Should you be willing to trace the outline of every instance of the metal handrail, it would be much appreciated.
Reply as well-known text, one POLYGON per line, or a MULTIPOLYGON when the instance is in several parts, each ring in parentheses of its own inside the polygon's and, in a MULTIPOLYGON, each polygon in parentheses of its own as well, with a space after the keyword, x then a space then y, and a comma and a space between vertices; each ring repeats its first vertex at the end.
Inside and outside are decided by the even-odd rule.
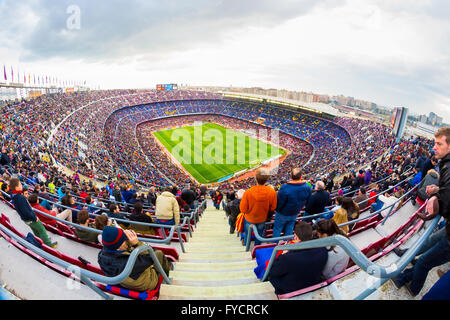
MULTIPOLYGON (((247 231, 247 235, 245 241, 246 247, 246 251, 249 251, 250 247, 251 231, 253 230, 256 239, 261 242, 277 242, 281 240, 289 240, 293 238, 293 235, 281 236, 279 237, 265 238, 259 235, 257 228, 254 224, 249 224, 247 231)), ((358 222, 366 220, 390 208, 389 212, 386 216, 385 221, 387 217, 389 217, 394 208, 396 204, 404 198, 415 189, 419 186, 415 186, 407 192, 401 197, 396 200, 395 202, 388 206, 375 211, 367 216, 362 218, 352 220, 348 222, 344 223, 338 225, 338 227, 342 227, 347 225, 354 224, 358 222)), ((323 215, 323 213, 318 215, 306 216, 309 218, 314 216, 318 216, 323 215)), ((272 222, 265 224, 274 224, 272 222)))
MULTIPOLYGON (((358 203, 357 204, 359 205, 364 202, 371 200, 378 197, 380 194, 388 192, 391 190, 392 190, 404 183, 408 180, 408 177, 397 184, 388 188, 388 189, 382 191, 381 190, 379 194, 377 194, 358 203)), ((329 211, 326 211, 321 213, 312 215, 298 217, 296 221, 300 220, 314 218, 319 217, 325 214, 329 213, 329 211)), ((268 224, 273 224, 273 222, 268 222, 268 224)), ((301 211, 300 213, 301 213, 305 211, 301 211)))
MULTIPOLYGON (((114 202, 115 204, 119 204, 131 206, 135 206, 132 204, 130 204, 125 201, 121 201, 121 202, 115 200, 107 199, 110 202, 114 202)), ((58 196, 58 194, 46 192, 39 192, 42 194, 47 194, 51 196, 58 196)), ((83 198, 75 194, 71 193, 70 194, 71 196, 78 199, 83 199, 83 198)), ((29 181, 29 185, 30 184, 33 186, 39 184, 32 181, 29 181)), ((143 209, 149 209, 151 208, 147 205, 144 205, 143 203, 143 209)), ((29 178, 21 174, 17 174, 24 178, 29 179, 29 178)), ((84 204, 78 201, 75 201, 75 203, 84 204)), ((28 186, 28 184, 24 182, 23 184, 26 186, 28 186)), ((89 196, 92 196, 92 194, 89 194, 89 196)))
POLYGON ((104 299, 111 300, 113 296, 105 293, 94 284, 92 280, 102 283, 113 285, 122 283, 126 279, 128 278, 132 271, 136 260, 139 254, 148 250, 151 257, 157 270, 162 276, 165 283, 170 284, 172 283, 171 279, 167 276, 158 260, 152 247, 148 245, 141 246, 133 250, 130 255, 123 271, 118 275, 114 277, 107 277, 94 272, 92 272, 69 263, 50 254, 30 243, 26 240, 20 237, 4 226, 0 224, 0 229, 5 233, 23 246, 49 261, 67 270, 73 274, 75 270, 80 276, 81 280, 104 299))
MULTIPOLYGON (((370 275, 379 278, 391 278, 397 276, 411 261, 428 238, 440 219, 440 217, 435 217, 426 231, 404 255, 395 263, 388 267, 383 267, 374 263, 363 254, 360 249, 344 236, 339 235, 292 244, 280 245, 275 247, 264 275, 261 281, 265 281, 269 274, 277 253, 279 251, 297 250, 333 246, 339 245, 359 267, 370 275)), ((361 297, 365 296, 361 293, 361 297)))
MULTIPOLYGON (((389 175, 381 179, 371 183, 368 186, 376 185, 377 184, 392 177, 392 175, 389 175)), ((402 173, 402 174, 406 174, 412 170, 412 167, 410 167, 410 168, 402 173)), ((351 193, 355 192, 358 190, 354 190, 344 194, 342 195, 344 196, 351 193)), ((330 194, 330 196, 334 196, 338 193, 334 192, 330 194)))
MULTIPOLYGON (((38 195, 38 199, 44 200, 59 207, 74 210, 72 209, 74 208, 63 205, 58 202, 46 199, 46 198, 39 196, 38 195)), ((105 210, 105 208, 97 207, 98 206, 93 206, 91 207, 99 209, 97 210, 93 213, 90 212, 90 214, 94 215, 98 215, 97 213, 103 210, 105 210)), ((132 214, 128 212, 124 212, 120 211, 119 213, 124 214, 122 215, 128 216, 132 214)), ((127 222, 131 221, 133 220, 129 220, 117 219, 115 220, 127 222)), ((191 214, 191 212, 193 212, 191 208, 191 211, 187 212, 183 212, 183 214, 191 214)), ((155 211, 146 211, 150 213, 155 213, 155 211)), ((83 204, 83 203, 76 202, 76 203, 83 204)), ((84 203, 84 206, 86 206, 86 203, 84 203)), ((89 204, 88 209, 90 206, 89 204)), ((179 213, 182 214, 182 212, 179 213)), ((134 222, 137 223, 139 222, 134 222)))
MULTIPOLYGON (((95 205, 92 203, 88 205, 88 204, 82 202, 76 201, 73 202, 80 205, 82 205, 95 208, 98 209, 104 210, 108 210, 108 208, 99 207, 95 205)), ((41 196, 38 196, 39 199, 48 201, 48 202, 62 206, 62 205, 55 201, 50 200, 45 198, 41 196)), ((52 197, 55 197, 55 194, 53 194, 45 192, 39 192, 39 194, 47 194, 52 197)), ((130 213, 128 212, 122 211, 118 212, 125 215, 130 215, 130 213)), ((153 209, 147 210, 143 206, 143 210, 145 210, 148 212, 155 212, 153 209)), ((120 203, 113 201, 115 204, 122 204, 120 203)), ((74 197, 74 195, 70 194, 70 196, 74 197)), ((127 204, 125 205, 129 205, 131 204, 127 204)), ((110 201, 112 200, 107 200, 110 201)))
MULTIPOLYGON (((380 193, 367 199, 362 201, 358 203, 358 205, 362 203, 378 197, 380 194, 388 192, 393 189, 394 189, 407 181, 410 177, 409 177, 407 178, 406 178, 397 184, 386 189, 387 190, 380 191, 380 193)), ((331 211, 324 211, 324 212, 312 215, 297 217, 297 221, 305 219, 316 218, 320 217, 330 212, 331 211)), ((270 221, 265 223, 268 225, 274 224, 274 222, 270 221)), ((301 210, 299 214, 306 212, 301 210)))
MULTIPOLYGON (((269 274, 275 258, 278 251, 307 249, 339 245, 359 267, 370 275, 379 278, 388 279, 397 276, 412 260, 423 245, 439 221, 441 217, 437 216, 432 221, 426 231, 402 257, 395 263, 388 267, 381 267, 371 261, 347 238, 340 235, 293 244, 279 245, 274 248, 266 271, 261 281, 265 281, 269 274)), ((359 295, 356 299, 363 299, 369 295, 385 282, 383 282, 376 287, 372 286, 359 295)), ((422 210, 426 206, 424 204, 418 211, 422 210)))
MULTIPOLYGON (((138 237, 140 241, 148 243, 153 243, 170 244, 172 240, 176 229, 178 236, 182 252, 185 252, 184 242, 181 236, 181 228, 187 224, 188 217, 184 217, 183 223, 177 226, 171 226, 159 224, 152 224, 135 221, 126 220, 120 219, 115 219, 116 221, 141 225, 158 228, 171 229, 168 237, 163 231, 164 239, 153 239, 138 237)), ((103 232, 100 230, 80 225, 76 223, 61 219, 55 216, 47 214, 47 213, 32 207, 31 208, 33 211, 64 224, 71 226, 75 228, 82 229, 92 232, 100 234, 103 232)), ((5 193, 1 189, 0 192, 5 193)), ((93 213, 94 216, 98 214, 93 213)))

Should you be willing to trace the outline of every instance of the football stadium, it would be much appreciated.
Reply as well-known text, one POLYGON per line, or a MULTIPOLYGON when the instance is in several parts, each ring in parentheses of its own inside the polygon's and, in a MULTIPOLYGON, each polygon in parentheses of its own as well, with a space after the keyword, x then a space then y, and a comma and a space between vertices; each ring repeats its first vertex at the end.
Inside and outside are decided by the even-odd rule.
MULTIPOLYGON (((224 301, 233 306, 247 300, 246 313, 252 302, 306 300, 449 300, 449 192, 450 128, 445 125, 433 131, 433 137, 407 134, 408 108, 396 107, 384 118, 327 103, 312 103, 265 94, 253 94, 229 90, 192 87, 179 84, 157 84, 150 88, 99 89, 80 82, 67 85, 54 78, 38 83, 24 73, 24 79, 5 68, 0 88, 8 95, 0 105, 0 300, 145 300, 150 309, 161 301, 224 301)), ((187 303, 177 315, 196 315, 206 310, 187 303)), ((237 314, 226 306, 220 312, 237 314)))

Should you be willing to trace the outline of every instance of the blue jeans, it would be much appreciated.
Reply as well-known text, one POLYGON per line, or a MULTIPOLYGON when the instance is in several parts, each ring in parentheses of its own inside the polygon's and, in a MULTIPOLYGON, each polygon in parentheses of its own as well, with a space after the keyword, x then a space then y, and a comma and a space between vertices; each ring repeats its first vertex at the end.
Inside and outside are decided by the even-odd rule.
POLYGON ((435 267, 441 265, 450 261, 450 241, 445 237, 438 242, 430 249, 423 254, 417 261, 413 268, 406 269, 396 278, 397 282, 401 285, 411 282, 409 286, 410 290, 416 296, 421 290, 427 277, 429 271, 435 267))
POLYGON ((418 252, 416 255, 417 256, 421 255, 422 254, 430 249, 440 241, 441 239, 446 237, 446 231, 445 227, 443 228, 441 228, 437 231, 431 234, 430 236, 422 247, 418 252))
POLYGON ((168 225, 175 225, 175 221, 174 219, 168 220, 163 220, 165 221, 159 220, 157 218, 157 224, 168 225))
MULTIPOLYGON (((261 222, 263 223, 259 223, 253 224, 256 226, 259 236, 264 237, 264 230, 265 222, 261 222)), ((252 223, 249 222, 244 218, 244 241, 247 241, 248 226, 252 223)), ((257 239, 255 239, 255 246, 261 244, 261 242, 257 239)))
POLYGON ((423 296, 422 300, 450 300, 450 271, 447 271, 443 277, 438 280, 428 292, 423 296))
POLYGON ((297 215, 287 216, 285 216, 279 213, 275 213, 275 218, 273 230, 273 237, 275 238, 280 236, 284 229, 284 234, 285 236, 294 234, 293 233, 294 227, 296 223, 296 219, 297 215))
MULTIPOLYGON (((384 203, 382 201, 378 200, 376 202, 371 205, 370 210, 371 213, 375 212, 379 210, 383 207, 384 203)), ((379 212, 378 214, 381 216, 381 215, 379 212)))

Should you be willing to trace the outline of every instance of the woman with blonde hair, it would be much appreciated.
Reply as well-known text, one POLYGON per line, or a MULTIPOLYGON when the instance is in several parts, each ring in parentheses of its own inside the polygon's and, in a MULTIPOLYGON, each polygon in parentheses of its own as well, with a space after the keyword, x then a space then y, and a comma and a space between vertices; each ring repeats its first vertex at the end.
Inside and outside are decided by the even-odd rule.
MULTIPOLYGON (((343 207, 344 197, 340 196, 338 196, 335 201, 336 201, 336 205, 341 206, 334 213, 334 215, 332 219, 336 224, 337 225, 342 224, 348 222, 348 217, 347 210, 343 207)), ((349 232, 349 226, 347 225, 339 228, 346 234, 349 232)))
POLYGON ((423 201, 427 200, 429 197, 426 192, 426 190, 427 186, 432 185, 438 185, 440 175, 433 169, 429 169, 431 170, 428 170, 426 175, 419 185, 417 193, 418 197, 423 201))

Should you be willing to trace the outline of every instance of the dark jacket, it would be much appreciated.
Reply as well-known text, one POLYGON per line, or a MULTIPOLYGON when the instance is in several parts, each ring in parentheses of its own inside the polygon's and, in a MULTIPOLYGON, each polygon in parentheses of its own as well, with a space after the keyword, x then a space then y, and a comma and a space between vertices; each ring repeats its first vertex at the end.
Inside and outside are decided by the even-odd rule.
POLYGON ((236 220, 236 219, 240 212, 240 204, 241 200, 239 199, 234 199, 234 200, 228 203, 225 207, 225 211, 228 217, 229 216, 233 221, 236 220))
POLYGON ((9 165, 10 165, 11 160, 8 154, 6 153, 2 153, 0 157, 0 165, 4 166, 9 165))
POLYGON ((282 215, 287 216, 299 215, 300 211, 306 204, 310 197, 311 197, 312 191, 310 187, 307 183, 302 181, 303 182, 289 182, 282 185, 277 195, 277 205, 276 212, 282 215))
POLYGON ((418 168, 420 172, 423 168, 426 160, 427 159, 426 156, 422 155, 420 156, 419 156, 415 164, 415 168, 418 168))
POLYGON ((28 222, 36 222, 37 218, 30 205, 25 197, 22 193, 14 194, 13 192, 12 197, 12 202, 16 210, 23 221, 28 222))
POLYGON ((431 161, 431 159, 427 159, 425 162, 423 167, 421 171, 422 173, 422 180, 424 179, 430 169, 433 169, 434 167, 431 161))
POLYGON ((309 199, 306 205, 305 211, 310 215, 312 215, 322 213, 325 211, 325 207, 329 204, 330 200, 330 196, 328 192, 324 190, 320 190, 313 193, 309 199))
MULTIPOLYGON (((75 228, 75 233, 78 237, 79 239, 84 241, 89 242, 97 243, 98 241, 98 235, 100 235, 96 233, 88 230, 75 228)), ((89 223, 88 226, 91 228, 95 229, 95 225, 93 223, 89 223)))
POLYGON ((219 205, 221 202, 223 198, 223 197, 222 193, 219 192, 218 196, 215 192, 214 195, 212 197, 213 202, 217 205, 219 205))
POLYGON ((130 203, 130 199, 131 200, 134 193, 136 193, 132 190, 124 190, 126 191, 122 191, 122 196, 125 202, 130 203))
MULTIPOLYGON (((134 213, 129 216, 129 220, 134 221, 145 223, 150 223, 148 224, 154 223, 152 218, 148 215, 144 213, 134 213)), ((154 235, 154 230, 152 227, 148 226, 135 224, 131 224, 131 228, 136 231, 147 233, 149 232, 154 235)))
POLYGON ((446 226, 447 239, 450 239, 450 225, 449 221, 450 215, 450 153, 440 160, 439 167, 440 174, 439 185, 439 190, 438 194, 439 204, 439 211, 440 215, 444 217, 447 221, 446 226))
POLYGON ((120 213, 116 213, 114 212, 108 211, 107 214, 109 218, 116 219, 120 219, 127 220, 127 218, 124 214, 119 212, 120 213))
POLYGON ((112 193, 115 199, 115 201, 120 202, 122 202, 122 194, 120 190, 113 190, 113 192, 112 193))
POLYGON ((358 174, 358 175, 355 180, 352 186, 352 190, 359 189, 363 184, 364 186, 365 180, 365 174, 358 174))
POLYGON ((321 280, 322 271, 326 264, 328 257, 328 253, 326 248, 322 247, 323 248, 316 248, 300 250, 291 250, 275 259, 269 274, 269 280, 275 288, 275 294, 283 294, 299 290, 319 283, 321 280))
MULTIPOLYGON (((123 271, 128 260, 131 252, 130 250, 124 251, 111 251, 104 248, 98 253, 98 263, 100 267, 106 276, 110 277, 114 277, 118 275, 123 271)), ((143 251, 137 258, 131 273, 131 274, 128 276, 134 280, 137 280, 142 273, 154 263, 148 251, 143 251)))
POLYGON ((181 198, 189 205, 190 205, 195 201, 196 197, 195 192, 189 189, 184 189, 181 194, 181 198))
POLYGON ((156 194, 149 192, 147 196, 147 204, 150 206, 155 206, 156 202, 156 198, 157 198, 156 194))
POLYGON ((439 180, 438 175, 436 171, 432 171, 424 177, 418 188, 418 195, 420 199, 424 200, 424 201, 428 199, 429 197, 426 193, 426 187, 430 185, 437 185, 439 184, 439 180))

